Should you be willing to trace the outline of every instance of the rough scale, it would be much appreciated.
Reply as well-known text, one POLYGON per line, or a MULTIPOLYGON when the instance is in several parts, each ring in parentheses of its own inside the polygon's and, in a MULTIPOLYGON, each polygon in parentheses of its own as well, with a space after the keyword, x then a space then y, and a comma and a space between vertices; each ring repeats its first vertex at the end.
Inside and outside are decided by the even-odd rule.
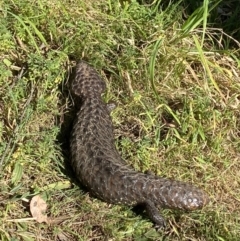
POLYGON ((114 143, 113 127, 109 111, 107 105, 102 100, 101 95, 106 89, 105 83, 91 66, 82 61, 77 64, 75 72, 75 77, 72 83, 71 90, 81 104, 75 120, 71 136, 71 164, 80 182, 87 187, 90 192, 98 198, 110 203, 119 204, 123 204, 132 206, 139 205, 144 205, 151 220, 159 226, 165 226, 165 220, 159 212, 159 208, 165 208, 187 210, 193 210, 201 208, 209 202, 208 196, 200 189, 192 185, 187 183, 160 177, 154 175, 141 173, 136 171, 122 159, 117 150, 114 143))

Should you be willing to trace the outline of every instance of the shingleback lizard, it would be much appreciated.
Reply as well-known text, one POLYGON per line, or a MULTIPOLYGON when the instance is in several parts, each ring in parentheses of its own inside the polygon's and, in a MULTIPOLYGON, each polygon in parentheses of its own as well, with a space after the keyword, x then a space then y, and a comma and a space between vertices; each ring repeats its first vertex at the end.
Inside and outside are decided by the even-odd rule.
POLYGON ((96 197, 110 203, 117 204, 123 204, 132 206, 139 205, 144 205, 149 216, 152 221, 159 226, 165 226, 165 221, 163 217, 159 212, 158 208, 165 208, 187 210, 193 210, 201 208, 206 205, 209 201, 208 195, 199 188, 187 183, 160 177, 135 171, 132 167, 123 160, 119 154, 115 146, 114 141, 113 127, 109 109, 102 99, 101 94, 105 91, 106 87, 105 83, 91 65, 82 61, 77 64, 75 72, 75 77, 72 83, 71 88, 72 93, 78 98, 81 103, 74 123, 70 141, 71 155, 71 164, 80 182, 96 197))

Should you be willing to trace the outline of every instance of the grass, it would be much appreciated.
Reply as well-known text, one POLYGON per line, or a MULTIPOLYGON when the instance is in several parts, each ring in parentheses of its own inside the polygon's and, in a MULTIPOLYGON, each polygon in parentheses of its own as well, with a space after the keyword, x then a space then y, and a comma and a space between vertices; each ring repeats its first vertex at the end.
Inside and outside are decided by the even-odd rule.
MULTIPOLYGON (((164 3, 164 9, 159 1, 144 3, 144 1, 34 1, 3 1, 0 5, 1 16, 0 45, 0 109, 2 114, 0 120, 0 240, 23 241, 40 240, 146 240, 237 241, 240 237, 240 168, 239 164, 240 156, 240 71, 239 42, 232 37, 239 36, 239 27, 235 23, 234 16, 239 16, 239 8, 233 8, 234 14, 220 23, 217 8, 227 3, 223 1, 215 1, 211 5, 205 0, 203 6, 196 6, 190 14, 183 2, 164 3), (69 88, 69 79, 70 69, 78 59, 83 59, 93 64, 108 84, 108 89, 104 96, 106 102, 113 101, 118 104, 112 115, 115 128, 116 145, 124 158, 139 171, 150 170, 158 175, 195 183, 209 193, 212 202, 202 210, 189 213, 166 210, 161 210, 168 222, 168 229, 157 232, 147 217, 125 206, 113 205, 99 201, 90 195, 76 180, 68 163, 69 159, 68 141, 71 124, 75 111, 69 88), (29 206, 30 199, 37 194, 41 195, 48 204, 48 215, 51 219, 51 224, 38 223, 30 217, 29 206)), ((234 6, 234 1, 230 1, 228 7, 234 6)))

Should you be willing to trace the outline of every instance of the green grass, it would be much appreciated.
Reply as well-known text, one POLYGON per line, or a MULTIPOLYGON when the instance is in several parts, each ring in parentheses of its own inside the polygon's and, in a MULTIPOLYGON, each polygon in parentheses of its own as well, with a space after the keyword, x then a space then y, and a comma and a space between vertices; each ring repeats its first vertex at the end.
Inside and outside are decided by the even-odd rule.
MULTIPOLYGON (((186 6, 182 2, 164 3, 164 9, 158 0, 144 6, 143 1, 94 1, 25 1, 3 1, 0 5, 0 112, 0 240, 18 241, 45 240, 131 240, 149 241, 153 240, 236 241, 240 239, 240 98, 240 43, 229 35, 239 36, 239 26, 233 29, 236 20, 232 17, 226 20, 223 27, 229 26, 227 34, 220 28, 209 28, 218 23, 217 4, 224 5, 224 1, 214 1, 209 5, 207 0, 186 16, 186 6), (116 144, 123 157, 140 172, 150 170, 158 175, 194 183, 208 192, 211 199, 211 203, 202 210, 189 213, 166 210, 161 211, 166 218, 168 225, 168 229, 157 232, 144 214, 140 215, 128 207, 108 204, 91 197, 77 182, 68 163, 69 159, 68 141, 71 123, 75 112, 69 88, 69 79, 70 69, 78 59, 83 59, 94 65, 107 83, 108 89, 103 98, 117 103, 117 108, 111 113, 115 128, 116 144), (41 194, 48 204, 48 215, 51 219, 51 224, 38 223, 32 219, 29 210, 29 202, 35 194, 41 194)), ((236 7, 232 16, 239 16, 240 10, 236 7)))

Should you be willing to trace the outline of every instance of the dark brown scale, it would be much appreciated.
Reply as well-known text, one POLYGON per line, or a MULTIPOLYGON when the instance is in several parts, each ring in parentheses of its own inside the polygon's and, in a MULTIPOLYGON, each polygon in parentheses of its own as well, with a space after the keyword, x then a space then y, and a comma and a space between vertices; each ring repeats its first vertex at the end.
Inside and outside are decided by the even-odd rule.
POLYGON ((145 206, 151 220, 161 227, 165 225, 164 219, 159 213, 158 208, 171 208, 185 210, 193 210, 201 208, 209 202, 208 196, 200 189, 190 184, 148 174, 137 172, 123 160, 117 151, 114 142, 113 127, 109 111, 107 105, 102 101, 101 94, 105 91, 106 87, 105 83, 99 76, 95 70, 85 62, 79 62, 76 67, 76 73, 75 78, 72 84, 72 92, 75 96, 80 97, 81 105, 76 117, 71 136, 71 162, 78 179, 89 189, 89 191, 97 197, 107 202, 119 204, 134 205, 140 204, 145 206))

